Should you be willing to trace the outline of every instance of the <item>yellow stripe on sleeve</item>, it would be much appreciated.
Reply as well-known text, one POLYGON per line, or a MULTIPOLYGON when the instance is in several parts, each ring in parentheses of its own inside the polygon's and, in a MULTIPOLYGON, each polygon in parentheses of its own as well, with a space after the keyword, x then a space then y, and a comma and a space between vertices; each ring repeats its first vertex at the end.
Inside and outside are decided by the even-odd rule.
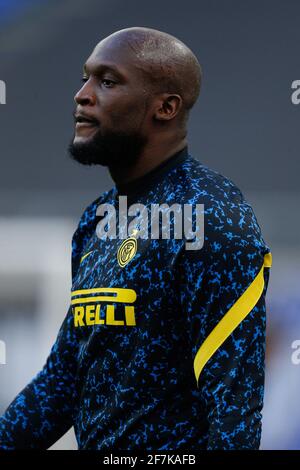
POLYGON ((197 383, 201 372, 208 361, 223 343, 255 306, 262 294, 264 287, 264 268, 270 268, 272 264, 272 257, 271 253, 267 253, 264 257, 264 262, 262 267, 252 283, 228 311, 202 344, 196 354, 194 361, 194 371, 197 383))

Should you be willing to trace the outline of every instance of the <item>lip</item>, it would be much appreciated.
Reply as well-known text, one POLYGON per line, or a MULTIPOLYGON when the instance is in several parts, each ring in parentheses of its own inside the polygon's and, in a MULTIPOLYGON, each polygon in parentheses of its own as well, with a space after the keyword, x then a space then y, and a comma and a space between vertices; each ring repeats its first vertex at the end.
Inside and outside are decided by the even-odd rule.
POLYGON ((94 121, 84 121, 80 122, 76 122, 76 126, 75 124, 76 129, 87 128, 89 128, 96 127, 97 123, 94 121))
POLYGON ((76 124, 80 123, 84 124, 82 123, 94 124, 94 125, 98 123, 96 119, 92 116, 89 116, 89 115, 82 112, 75 112, 74 115, 74 119, 76 124))

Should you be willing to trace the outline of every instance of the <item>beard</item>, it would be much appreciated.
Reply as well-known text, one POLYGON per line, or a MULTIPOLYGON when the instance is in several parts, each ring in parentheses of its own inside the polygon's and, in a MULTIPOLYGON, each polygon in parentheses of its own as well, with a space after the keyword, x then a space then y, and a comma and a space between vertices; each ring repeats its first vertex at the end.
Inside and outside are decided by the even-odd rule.
POLYGON ((119 132, 107 131, 103 134, 100 128, 94 135, 94 136, 83 143, 74 143, 74 139, 70 142, 68 149, 71 158, 83 165, 100 165, 112 168, 125 169, 130 167, 136 163, 147 141, 147 138, 136 132, 119 132))

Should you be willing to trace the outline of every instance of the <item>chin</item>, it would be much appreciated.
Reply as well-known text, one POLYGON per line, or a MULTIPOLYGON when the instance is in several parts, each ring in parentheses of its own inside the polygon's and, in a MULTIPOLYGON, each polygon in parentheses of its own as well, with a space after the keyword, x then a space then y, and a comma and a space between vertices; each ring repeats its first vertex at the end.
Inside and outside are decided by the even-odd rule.
POLYGON ((73 144, 81 144, 88 143, 92 140, 93 136, 94 135, 88 136, 75 135, 73 140, 73 144))

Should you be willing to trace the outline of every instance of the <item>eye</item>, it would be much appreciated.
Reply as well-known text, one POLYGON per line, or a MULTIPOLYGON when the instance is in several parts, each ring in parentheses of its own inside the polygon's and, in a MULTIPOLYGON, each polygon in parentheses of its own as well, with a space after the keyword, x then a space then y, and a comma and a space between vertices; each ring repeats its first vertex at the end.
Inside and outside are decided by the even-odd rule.
MULTIPOLYGON (((107 88, 112 88, 116 83, 115 81, 108 79, 103 79, 99 82, 102 84, 107 88)), ((88 81, 89 77, 82 77, 81 81, 82 83, 86 83, 88 81)))
POLYGON ((101 82, 106 88, 111 88, 117 83, 113 81, 114 80, 106 79, 102 79, 101 82))

